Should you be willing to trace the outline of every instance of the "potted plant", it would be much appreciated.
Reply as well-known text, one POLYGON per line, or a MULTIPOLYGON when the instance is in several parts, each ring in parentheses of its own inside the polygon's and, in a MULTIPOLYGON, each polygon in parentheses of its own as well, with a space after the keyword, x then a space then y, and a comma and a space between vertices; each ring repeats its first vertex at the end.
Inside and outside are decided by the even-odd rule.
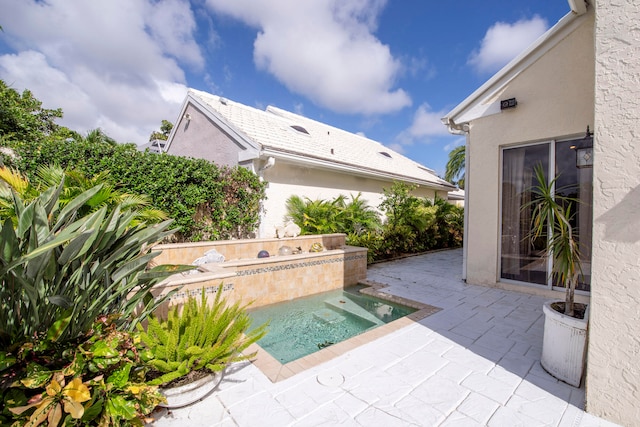
POLYGON ((564 301, 549 301, 543 307, 545 321, 541 364, 545 370, 555 377, 576 387, 580 386, 583 372, 586 346, 588 318, 588 305, 574 302, 575 287, 582 274, 580 249, 577 239, 577 231, 571 224, 571 220, 575 213, 572 209, 578 200, 571 198, 554 195, 554 189, 558 176, 547 182, 543 167, 539 165, 534 169, 538 185, 531 190, 534 196, 530 238, 534 240, 540 238, 546 239, 545 255, 552 258, 553 264, 551 273, 556 281, 564 285, 566 292, 564 301))
POLYGON ((208 305, 204 287, 199 300, 190 296, 183 307, 175 306, 171 307, 166 318, 150 317, 146 329, 139 325, 140 339, 143 346, 142 357, 147 360, 151 368, 147 378, 150 385, 159 385, 168 402, 160 405, 170 409, 186 406, 200 400, 214 390, 220 382, 225 369, 229 364, 255 357, 256 352, 245 355, 241 354, 248 346, 263 337, 266 332, 266 324, 249 331, 251 319, 246 312, 246 307, 237 303, 229 304, 226 298, 222 298, 222 285, 219 285, 213 305, 208 305))

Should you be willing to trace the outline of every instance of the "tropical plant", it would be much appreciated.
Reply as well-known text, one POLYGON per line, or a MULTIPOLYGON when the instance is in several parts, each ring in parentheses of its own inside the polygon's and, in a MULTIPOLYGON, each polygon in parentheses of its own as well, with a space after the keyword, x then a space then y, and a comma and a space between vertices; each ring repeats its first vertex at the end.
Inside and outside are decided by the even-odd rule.
POLYGON ((411 191, 415 189, 416 185, 411 185, 401 182, 394 182, 390 189, 384 189, 384 199, 380 205, 380 209, 385 213, 388 227, 393 228, 404 228, 408 227, 415 231, 423 231, 430 227, 435 220, 435 209, 427 204, 426 205, 424 200, 412 195, 411 191))
POLYGON ((441 248, 456 247, 461 246, 463 235, 464 213, 463 208, 456 206, 441 198, 437 197, 432 201, 426 200, 426 205, 435 207, 435 221, 432 227, 436 240, 436 247, 441 248))
POLYGON ((365 230, 379 230, 381 222, 378 213, 361 198, 361 192, 356 196, 351 195, 351 200, 347 201, 347 196, 341 195, 330 201, 318 199, 312 200, 294 195, 289 198, 286 203, 287 213, 285 221, 291 220, 301 228, 301 234, 317 234, 342 233, 350 234, 355 233, 361 233, 365 230))
POLYGON ((0 343, 11 351, 13 346, 47 337, 49 341, 59 343, 77 339, 87 333, 98 316, 113 313, 122 314, 116 323, 123 329, 132 329, 162 302, 153 297, 150 288, 174 272, 181 271, 189 267, 158 266, 147 271, 147 263, 160 253, 149 251, 152 245, 175 232, 169 229, 170 220, 151 226, 141 225, 131 226, 135 213, 123 211, 120 204, 110 207, 104 206, 83 216, 79 213, 89 201, 102 191, 103 186, 99 185, 84 191, 71 199, 63 206, 59 199, 65 188, 63 179, 58 185, 47 189, 32 200, 24 200, 16 191, 12 191, 12 211, 16 217, 4 217, 0 237, 0 343))
POLYGON ((112 207, 119 203, 123 211, 130 211, 135 214, 131 225, 143 223, 156 223, 169 218, 164 212, 149 207, 150 202, 149 198, 143 195, 127 194, 115 188, 108 178, 108 171, 101 172, 89 178, 79 170, 64 170, 57 166, 46 165, 38 167, 35 178, 33 182, 15 170, 0 166, 0 182, 5 182, 4 186, 0 185, 0 217, 4 218, 10 216, 17 220, 13 207, 13 192, 18 193, 25 203, 31 201, 48 188, 55 186, 64 180, 64 187, 59 200, 62 208, 81 193, 100 184, 102 188, 78 210, 78 215, 83 216, 103 206, 112 207))
POLYGON ((551 257, 553 266, 551 273, 557 282, 563 284, 566 290, 564 308, 564 314, 575 318, 574 296, 577 283, 582 274, 581 263, 581 256, 577 239, 577 232, 571 223, 574 215, 573 207, 578 201, 574 198, 559 196, 554 191, 558 176, 555 177, 547 182, 544 169, 541 165, 537 165, 534 170, 537 183, 532 189, 533 198, 531 202, 524 205, 523 209, 533 207, 531 222, 531 230, 528 237, 533 241, 540 238, 546 240, 545 256, 551 257))
POLYGON ((99 426, 144 425, 144 417, 165 399, 156 386, 147 385, 144 381, 147 368, 137 353, 133 337, 127 333, 116 329, 112 318, 104 316, 95 322, 89 334, 78 344, 61 347, 26 343, 13 353, 0 352, 0 382, 2 386, 0 394, 3 409, 0 413, 0 424, 19 426, 95 425, 99 426))
POLYGON ((464 145, 462 145, 453 149, 449 154, 449 158, 446 165, 445 176, 445 180, 457 183, 459 188, 464 189, 465 179, 464 175, 465 167, 465 160, 466 150, 464 145), (455 180, 458 178, 457 182, 455 180))
POLYGON ((242 306, 238 303, 230 304, 226 298, 222 298, 223 288, 221 284, 217 290, 215 299, 212 305, 208 307, 205 289, 203 288, 200 300, 190 296, 183 307, 173 306, 169 311, 166 319, 150 316, 146 330, 139 323, 140 339, 146 349, 141 354, 148 359, 151 367, 149 384, 160 385, 168 385, 193 373, 210 373, 222 371, 231 363, 254 358, 256 353, 245 355, 241 354, 247 347, 264 336, 266 325, 262 325, 250 331, 251 319, 246 312, 247 306, 242 306))

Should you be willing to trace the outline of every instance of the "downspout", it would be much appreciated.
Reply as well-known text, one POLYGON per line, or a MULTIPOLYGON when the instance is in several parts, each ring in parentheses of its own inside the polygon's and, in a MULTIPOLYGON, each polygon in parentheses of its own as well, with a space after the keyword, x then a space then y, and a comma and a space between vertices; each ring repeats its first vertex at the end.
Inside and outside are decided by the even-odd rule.
POLYGON ((445 118, 441 120, 447 127, 450 133, 456 135, 465 135, 465 176, 464 207, 463 230, 463 255, 462 278, 466 283, 467 277, 468 242, 469 206, 469 190, 470 186, 469 177, 470 156, 469 143, 469 133, 470 129, 468 123, 464 123, 460 125, 456 124, 451 118, 445 118))

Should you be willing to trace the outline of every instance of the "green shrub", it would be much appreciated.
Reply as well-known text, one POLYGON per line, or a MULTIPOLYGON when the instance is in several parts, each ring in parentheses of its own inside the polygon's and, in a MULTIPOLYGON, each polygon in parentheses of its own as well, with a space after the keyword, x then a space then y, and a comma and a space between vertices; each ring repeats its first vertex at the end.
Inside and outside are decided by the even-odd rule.
POLYGON ((285 222, 290 219, 301 228, 301 234, 324 234, 339 233, 354 234, 378 230, 381 224, 378 213, 369 206, 361 197, 361 193, 356 196, 351 195, 351 200, 347 202, 347 198, 343 194, 331 201, 303 199, 296 195, 291 196, 286 202, 287 212, 285 222))
POLYGON ((261 182, 255 174, 243 167, 220 167, 208 161, 147 152, 139 152, 134 144, 96 144, 81 140, 62 140, 54 138, 40 140, 0 141, 0 145, 4 145, 13 149, 19 157, 10 162, 31 180, 35 180, 39 165, 53 163, 64 169, 73 168, 90 177, 99 174, 106 174, 110 182, 117 190, 134 195, 146 195, 150 201, 150 207, 162 211, 175 220, 175 225, 180 231, 173 237, 179 241, 213 240, 251 237, 258 227, 262 201, 265 197, 265 183, 261 182))
POLYGON ((384 189, 384 197, 379 208, 386 214, 385 222, 381 226, 378 214, 357 196, 346 203, 346 196, 339 196, 331 201, 303 199, 297 196, 290 197, 287 202, 288 217, 301 227, 302 234, 319 234, 339 232, 347 233, 346 244, 368 248, 368 263, 404 255, 418 253, 434 249, 459 247, 462 243, 463 209, 453 205, 440 198, 433 200, 416 197, 410 193, 415 187, 404 183, 396 182, 390 189, 384 189))
POLYGON ((149 247, 173 233, 169 228, 170 220, 151 226, 131 225, 136 213, 123 210, 119 203, 112 207, 103 206, 82 216, 87 204, 103 189, 102 185, 95 186, 70 199, 63 205, 59 199, 65 188, 63 180, 56 186, 47 189, 28 202, 14 191, 11 210, 15 216, 3 217, 0 237, 0 345, 9 346, 48 337, 51 341, 61 342, 73 340, 85 334, 99 315, 120 313, 119 326, 130 329, 153 310, 162 301, 155 301, 150 291, 154 285, 179 268, 173 266, 161 266, 145 271, 149 261, 160 253, 150 252, 149 247))
POLYGON ((229 304, 226 298, 222 298, 222 285, 219 286, 212 306, 208 306, 204 287, 200 300, 190 297, 183 307, 174 306, 170 310, 166 319, 160 319, 150 316, 146 330, 139 325, 140 339, 148 351, 144 353, 153 369, 150 384, 160 385, 167 384, 198 371, 211 372, 221 371, 231 363, 255 357, 255 353, 244 355, 239 354, 250 345, 264 336, 266 324, 247 332, 252 321, 246 312, 246 306, 242 306, 238 303, 229 304))

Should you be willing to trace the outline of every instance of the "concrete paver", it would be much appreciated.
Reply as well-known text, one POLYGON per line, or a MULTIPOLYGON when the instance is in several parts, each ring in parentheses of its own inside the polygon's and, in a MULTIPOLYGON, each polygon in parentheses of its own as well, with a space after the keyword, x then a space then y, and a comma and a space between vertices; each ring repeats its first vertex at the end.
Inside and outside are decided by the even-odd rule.
POLYGON ((556 380, 542 369, 539 362, 541 351, 543 321, 542 308, 543 298, 519 293, 465 284, 461 279, 462 250, 450 250, 369 266, 368 280, 385 284, 383 292, 442 308, 437 313, 350 350, 335 358, 273 384, 254 364, 244 363, 231 366, 216 392, 192 406, 161 414, 154 426, 368 426, 539 426, 606 427, 615 425, 584 412, 584 391, 556 380))

